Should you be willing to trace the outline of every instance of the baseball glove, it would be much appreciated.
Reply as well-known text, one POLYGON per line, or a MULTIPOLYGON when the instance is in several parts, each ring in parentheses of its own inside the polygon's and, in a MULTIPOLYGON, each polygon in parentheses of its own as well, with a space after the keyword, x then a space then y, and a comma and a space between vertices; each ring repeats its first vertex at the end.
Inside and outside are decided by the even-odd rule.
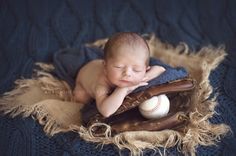
MULTIPOLYGON (((188 113, 190 109, 190 102, 188 96, 189 91, 193 90, 195 86, 195 81, 190 78, 186 78, 174 81, 160 85, 148 88, 144 91, 129 94, 125 99, 123 103, 115 113, 111 116, 107 118, 103 117, 100 113, 96 112, 89 118, 85 124, 88 127, 96 123, 105 123, 111 126, 114 135, 115 134, 127 131, 141 131, 145 130, 150 131, 156 131, 166 129, 174 129, 184 126, 188 121, 188 113), (170 110, 167 116, 157 119, 146 119, 140 114, 137 106, 146 100, 154 96, 160 95, 161 94, 166 94, 170 101, 170 110)), ((95 127, 91 130, 96 134, 103 134, 103 128, 99 127, 95 127)), ((85 112, 88 113, 88 111, 85 112)))

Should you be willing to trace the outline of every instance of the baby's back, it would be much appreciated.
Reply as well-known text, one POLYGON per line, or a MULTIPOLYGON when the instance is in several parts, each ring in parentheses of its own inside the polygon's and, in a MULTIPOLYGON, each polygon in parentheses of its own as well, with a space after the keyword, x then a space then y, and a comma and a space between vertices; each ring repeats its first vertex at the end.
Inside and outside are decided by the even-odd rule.
POLYGON ((100 83, 103 76, 104 76, 103 73, 104 68, 103 65, 103 60, 93 60, 85 65, 81 68, 78 75, 77 80, 85 90, 91 97, 94 97, 94 93, 96 86, 100 83))

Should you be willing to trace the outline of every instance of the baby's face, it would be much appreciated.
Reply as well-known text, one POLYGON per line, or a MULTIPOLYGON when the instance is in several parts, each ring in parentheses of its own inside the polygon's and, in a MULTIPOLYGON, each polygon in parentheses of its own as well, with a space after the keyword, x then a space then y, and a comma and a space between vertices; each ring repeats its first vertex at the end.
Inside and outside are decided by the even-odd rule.
POLYGON ((142 81, 146 73, 147 68, 148 68, 146 64, 147 55, 141 50, 146 50, 143 48, 138 48, 123 46, 118 49, 113 57, 106 60, 105 63, 105 69, 107 76, 108 80, 114 85, 120 87, 126 87, 136 85, 142 81))

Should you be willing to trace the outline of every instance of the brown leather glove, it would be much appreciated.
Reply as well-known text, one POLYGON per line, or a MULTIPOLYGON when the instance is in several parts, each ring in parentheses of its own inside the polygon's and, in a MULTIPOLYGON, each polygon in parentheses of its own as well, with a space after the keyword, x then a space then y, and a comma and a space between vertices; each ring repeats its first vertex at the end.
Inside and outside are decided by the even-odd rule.
MULTIPOLYGON (((178 126, 187 122, 188 119, 187 114, 188 112, 186 108, 189 106, 183 106, 184 102, 179 106, 175 106, 172 99, 170 107, 178 107, 182 109, 174 109, 174 112, 172 111, 166 116, 162 118, 149 120, 143 118, 137 110, 137 106, 146 100, 152 97, 157 95, 164 94, 170 95, 171 94, 175 95, 173 99, 178 99, 178 93, 189 91, 194 89, 195 85, 195 81, 189 77, 184 79, 178 80, 167 83, 149 88, 147 90, 136 93, 132 93, 126 97, 123 103, 115 113, 111 117, 107 118, 103 117, 99 112, 91 118, 87 124, 89 126, 97 122, 103 122, 111 125, 112 129, 115 133, 118 133, 126 131, 137 131, 144 130, 153 131, 173 128, 178 126)), ((94 129, 94 131, 100 131, 102 130, 94 129)))
POLYGON ((115 123, 111 124, 113 132, 118 133, 126 131, 140 131, 144 130, 151 131, 156 131, 161 130, 174 128, 178 126, 183 125, 186 123, 187 123, 188 119, 187 114, 186 116, 185 112, 176 112, 174 113, 169 113, 167 116, 157 119, 146 120, 138 119, 132 121, 126 122, 123 121, 123 124, 122 122, 114 124, 115 123))

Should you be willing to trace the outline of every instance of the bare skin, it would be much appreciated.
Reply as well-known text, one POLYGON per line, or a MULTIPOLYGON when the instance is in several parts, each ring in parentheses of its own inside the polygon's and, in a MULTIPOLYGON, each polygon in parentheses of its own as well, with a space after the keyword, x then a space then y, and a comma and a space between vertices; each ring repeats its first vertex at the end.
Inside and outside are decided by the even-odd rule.
POLYGON ((131 92, 138 87, 147 85, 147 82, 163 73, 166 70, 160 66, 147 66, 145 60, 146 55, 143 55, 143 47, 133 48, 128 47, 130 46, 121 46, 117 51, 116 55, 106 60, 94 60, 85 65, 79 72, 76 79, 76 85, 74 91, 74 95, 76 100, 80 103, 85 104, 89 103, 92 99, 96 99, 96 105, 98 110, 104 117, 108 117, 114 113, 120 107, 123 102, 124 98, 131 92), (135 55, 133 54, 135 50, 135 55))

